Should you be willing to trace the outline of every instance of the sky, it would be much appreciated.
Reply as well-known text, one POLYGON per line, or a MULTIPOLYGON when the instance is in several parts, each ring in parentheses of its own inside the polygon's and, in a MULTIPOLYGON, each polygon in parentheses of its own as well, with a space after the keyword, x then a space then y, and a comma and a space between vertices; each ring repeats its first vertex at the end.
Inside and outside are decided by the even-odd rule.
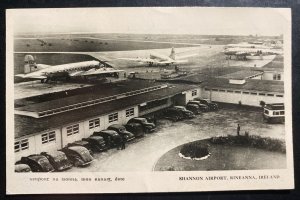
POLYGON ((14 34, 27 33, 122 33, 160 34, 189 34, 212 35, 279 35, 284 33, 290 18, 286 9, 262 8, 206 8, 196 7, 166 8, 159 7, 151 8, 81 8, 47 9, 19 9, 9 10, 7 14, 13 25, 14 34))

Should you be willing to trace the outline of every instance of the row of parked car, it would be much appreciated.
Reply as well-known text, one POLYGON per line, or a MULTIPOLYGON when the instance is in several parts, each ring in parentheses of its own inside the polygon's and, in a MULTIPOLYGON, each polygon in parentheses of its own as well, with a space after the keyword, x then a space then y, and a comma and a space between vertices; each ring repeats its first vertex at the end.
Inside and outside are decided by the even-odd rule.
POLYGON ((128 142, 138 137, 143 137, 145 133, 155 132, 156 128, 155 123, 151 123, 145 118, 137 117, 129 120, 127 124, 123 126, 123 125, 116 124, 109 126, 106 130, 102 130, 94 133, 90 136, 81 140, 70 143, 65 147, 60 150, 51 152, 43 152, 39 154, 30 155, 26 157, 22 157, 21 160, 16 162, 15 167, 15 172, 44 172, 63 171, 68 169, 73 166, 78 167, 82 167, 90 164, 93 160, 93 154, 99 152, 100 152, 119 146, 123 138, 128 142))
POLYGON ((194 116, 204 112, 215 111, 219 109, 217 104, 205 99, 196 98, 193 100, 188 102, 186 106, 176 106, 166 109, 163 113, 163 117, 167 119, 169 119, 173 121, 178 121, 184 119, 190 119, 196 117, 194 116))

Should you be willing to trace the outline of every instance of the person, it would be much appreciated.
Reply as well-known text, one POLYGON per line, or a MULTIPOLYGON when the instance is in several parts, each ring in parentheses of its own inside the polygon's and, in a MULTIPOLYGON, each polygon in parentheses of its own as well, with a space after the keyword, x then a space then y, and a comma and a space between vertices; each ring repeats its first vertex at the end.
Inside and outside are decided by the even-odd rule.
POLYGON ((239 137, 240 133, 240 126, 241 125, 237 124, 237 134, 239 137))
POLYGON ((121 150, 125 149, 125 147, 126 139, 124 133, 121 137, 121 150))

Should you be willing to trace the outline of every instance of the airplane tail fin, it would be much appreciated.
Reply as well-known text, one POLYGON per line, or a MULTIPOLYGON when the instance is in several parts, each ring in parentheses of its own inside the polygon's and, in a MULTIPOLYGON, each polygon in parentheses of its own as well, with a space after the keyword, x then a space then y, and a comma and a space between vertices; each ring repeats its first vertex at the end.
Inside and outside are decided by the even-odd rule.
POLYGON ((37 65, 36 64, 34 57, 31 55, 26 55, 24 59, 24 72, 25 74, 39 70, 37 65))
POLYGON ((174 60, 175 60, 175 51, 174 47, 172 47, 170 56, 169 57, 174 60))

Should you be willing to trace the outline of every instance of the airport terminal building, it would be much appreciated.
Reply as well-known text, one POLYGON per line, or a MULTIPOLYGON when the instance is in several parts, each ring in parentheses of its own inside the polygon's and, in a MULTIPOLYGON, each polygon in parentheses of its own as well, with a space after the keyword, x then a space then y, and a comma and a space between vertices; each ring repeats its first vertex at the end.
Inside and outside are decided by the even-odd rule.
POLYGON ((139 116, 143 116, 174 105, 184 105, 189 101, 196 97, 200 97, 200 86, 189 84, 170 84, 151 81, 131 80, 123 82, 92 86, 78 89, 72 93, 72 89, 67 94, 63 92, 31 97, 19 100, 15 108, 15 144, 14 149, 16 162, 23 156, 27 156, 31 154, 36 154, 45 151, 57 150, 62 148, 68 144, 89 136, 95 131, 102 130, 113 124, 126 124, 129 119, 139 116))

